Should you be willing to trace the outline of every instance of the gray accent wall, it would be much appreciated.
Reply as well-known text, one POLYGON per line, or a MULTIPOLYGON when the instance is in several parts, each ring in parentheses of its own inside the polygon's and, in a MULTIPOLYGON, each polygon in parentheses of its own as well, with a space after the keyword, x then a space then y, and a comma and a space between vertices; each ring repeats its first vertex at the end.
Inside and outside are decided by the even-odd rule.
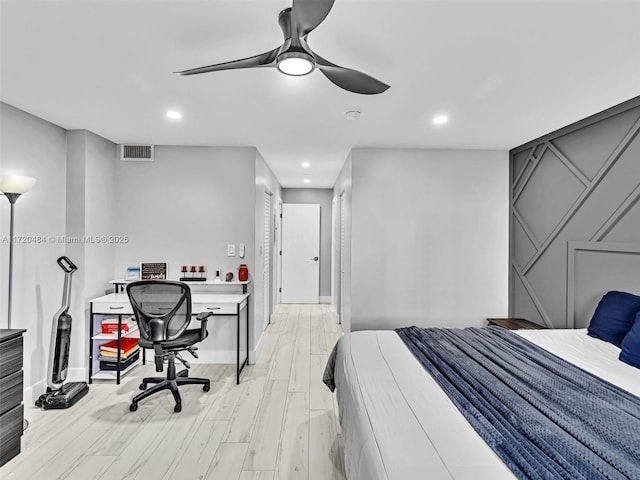
POLYGON ((510 255, 509 312, 511 316, 522 317, 543 325, 559 328, 586 327, 601 295, 608 290, 617 289, 640 293, 640 183, 640 96, 629 101, 525 144, 510 151, 510 255))
POLYGON ((331 297, 331 245, 332 227, 331 223, 332 217, 332 199, 333 193, 331 189, 305 189, 296 188, 292 189, 283 189, 282 192, 283 203, 308 204, 320 204, 320 291, 319 295, 322 297, 331 297))

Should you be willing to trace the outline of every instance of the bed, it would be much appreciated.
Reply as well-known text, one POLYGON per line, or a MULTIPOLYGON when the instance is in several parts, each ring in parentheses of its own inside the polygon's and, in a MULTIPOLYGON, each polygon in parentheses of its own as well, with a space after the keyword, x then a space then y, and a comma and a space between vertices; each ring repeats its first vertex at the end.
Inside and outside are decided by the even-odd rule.
MULTIPOLYGON (((475 479, 563 478, 555 474, 531 472, 524 474, 511 466, 484 440, 452 399, 401 338, 401 331, 359 331, 343 336, 335 347, 325 371, 325 383, 335 388, 345 445, 345 468, 349 480, 475 479)), ((619 441, 626 457, 617 459, 623 468, 603 471, 601 475, 580 472, 567 474, 566 478, 640 478, 640 368, 618 360, 622 349, 613 343, 592 336, 593 319, 588 329, 528 330, 509 332, 498 327, 460 330, 479 330, 474 335, 487 335, 492 329, 500 336, 511 336, 521 343, 538 345, 549 356, 566 361, 606 382, 602 388, 619 390, 624 398, 624 420, 615 419, 606 427, 614 433, 612 443, 619 441)), ((634 341, 640 340, 640 306, 635 335, 634 341)), ((519 441, 512 446, 519 451, 519 441)))

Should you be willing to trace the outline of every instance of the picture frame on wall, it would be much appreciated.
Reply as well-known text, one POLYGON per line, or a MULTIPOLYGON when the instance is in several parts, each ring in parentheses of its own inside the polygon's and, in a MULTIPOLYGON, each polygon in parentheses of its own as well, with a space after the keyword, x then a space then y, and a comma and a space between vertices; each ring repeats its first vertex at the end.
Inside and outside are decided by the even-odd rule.
POLYGON ((166 280, 168 271, 168 262, 144 262, 140 264, 140 280, 166 280))

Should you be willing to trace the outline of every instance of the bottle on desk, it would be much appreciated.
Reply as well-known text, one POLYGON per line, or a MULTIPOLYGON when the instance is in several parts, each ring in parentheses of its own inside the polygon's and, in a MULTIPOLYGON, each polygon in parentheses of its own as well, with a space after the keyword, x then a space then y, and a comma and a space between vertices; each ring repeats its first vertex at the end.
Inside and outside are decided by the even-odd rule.
POLYGON ((241 264, 239 268, 238 275, 238 280, 241 281, 247 281, 249 276, 249 274, 248 269, 246 264, 241 264))

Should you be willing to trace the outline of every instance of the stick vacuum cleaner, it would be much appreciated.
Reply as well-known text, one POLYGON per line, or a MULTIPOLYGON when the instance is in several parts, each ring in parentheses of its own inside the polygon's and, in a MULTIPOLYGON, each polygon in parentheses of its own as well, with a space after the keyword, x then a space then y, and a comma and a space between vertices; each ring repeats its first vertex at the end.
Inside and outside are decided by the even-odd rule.
POLYGON ((40 396, 34 405, 48 409, 63 409, 71 407, 81 398, 88 393, 89 388, 86 382, 74 382, 64 383, 67 376, 68 370, 72 317, 67 313, 70 305, 72 275, 78 269, 67 256, 63 256, 57 259, 57 263, 65 273, 63 294, 61 307, 53 318, 47 379, 48 385, 46 393, 40 396))

